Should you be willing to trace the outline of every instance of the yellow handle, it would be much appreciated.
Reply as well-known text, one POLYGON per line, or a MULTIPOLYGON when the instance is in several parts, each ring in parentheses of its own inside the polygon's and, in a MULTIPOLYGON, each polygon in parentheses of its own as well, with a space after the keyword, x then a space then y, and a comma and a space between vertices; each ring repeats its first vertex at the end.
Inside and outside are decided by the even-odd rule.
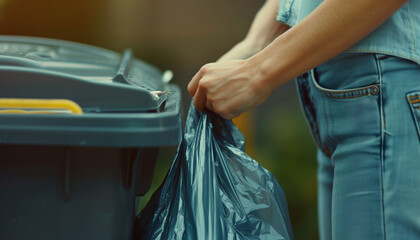
POLYGON ((68 110, 75 114, 82 114, 83 112, 82 108, 76 103, 70 100, 62 99, 52 99, 48 100, 44 99, 16 99, 0 98, 0 108, 6 109, 8 110, 1 110, 0 113, 38 113, 36 114, 45 113, 56 113, 53 111, 47 111, 50 110, 68 110), (22 109, 42 109, 42 111, 27 111, 22 109))

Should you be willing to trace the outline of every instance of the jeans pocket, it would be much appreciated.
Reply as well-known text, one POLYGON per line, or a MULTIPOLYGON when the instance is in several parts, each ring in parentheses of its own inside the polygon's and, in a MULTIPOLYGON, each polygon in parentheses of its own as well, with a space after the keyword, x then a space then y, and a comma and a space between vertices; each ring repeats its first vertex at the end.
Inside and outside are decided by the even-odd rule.
POLYGON ((414 123, 416 127, 419 138, 420 140, 420 91, 416 92, 410 93, 407 95, 407 99, 414 118, 414 123))
POLYGON ((326 96, 330 98, 339 100, 342 99, 353 99, 361 97, 370 95, 374 95, 375 96, 379 94, 380 90, 380 84, 378 83, 368 84, 367 86, 363 86, 356 88, 344 89, 338 88, 340 89, 333 89, 321 86, 314 72, 315 71, 310 71, 310 78, 312 82, 316 89, 323 93, 326 96))

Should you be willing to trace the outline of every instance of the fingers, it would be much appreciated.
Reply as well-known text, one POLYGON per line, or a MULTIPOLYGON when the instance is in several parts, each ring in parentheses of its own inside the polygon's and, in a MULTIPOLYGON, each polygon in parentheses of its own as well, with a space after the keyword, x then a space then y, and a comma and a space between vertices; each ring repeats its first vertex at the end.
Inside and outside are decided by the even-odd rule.
POLYGON ((198 85, 200 78, 201 80, 202 75, 200 71, 198 71, 189 83, 187 89, 189 93, 192 97, 195 95, 198 85))
POLYGON ((188 85, 188 90, 189 94, 193 97, 195 94, 199 85, 200 80, 207 71, 208 66, 206 65, 204 65, 195 75, 192 79, 188 85))
POLYGON ((197 91, 196 91, 194 96, 193 97, 193 103, 196 108, 200 111, 203 112, 206 108, 206 102, 207 100, 206 95, 206 91, 202 88, 198 87, 197 91))
POLYGON ((211 101, 208 100, 210 99, 206 99, 206 104, 205 105, 208 110, 213 111, 214 111, 213 105, 211 101))
POLYGON ((202 112, 206 109, 207 103, 207 93, 206 89, 201 86, 200 87, 200 82, 207 71, 208 65, 204 65, 195 75, 192 79, 188 85, 188 90, 189 94, 193 97, 193 103, 196 108, 200 111, 202 112))

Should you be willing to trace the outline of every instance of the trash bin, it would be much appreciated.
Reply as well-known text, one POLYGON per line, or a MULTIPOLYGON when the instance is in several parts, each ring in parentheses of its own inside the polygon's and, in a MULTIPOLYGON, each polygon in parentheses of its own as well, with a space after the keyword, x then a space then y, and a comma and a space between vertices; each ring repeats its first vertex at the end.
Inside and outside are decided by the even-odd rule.
POLYGON ((41 239, 67 240, 82 239, 120 240, 131 239, 135 214, 135 197, 144 195, 150 187, 159 147, 178 144, 181 134, 180 89, 174 85, 162 80, 164 74, 155 68, 133 57, 129 49, 121 55, 101 48, 71 42, 38 38, 6 36, 0 36, 0 239, 8 240, 41 239), (17 111, 11 109, 10 102, 22 104, 17 111), (74 112, 68 105, 80 107, 83 113, 74 112), (34 102, 46 103, 48 107, 34 106, 34 102), (63 103, 68 107, 57 107, 56 104, 63 103))

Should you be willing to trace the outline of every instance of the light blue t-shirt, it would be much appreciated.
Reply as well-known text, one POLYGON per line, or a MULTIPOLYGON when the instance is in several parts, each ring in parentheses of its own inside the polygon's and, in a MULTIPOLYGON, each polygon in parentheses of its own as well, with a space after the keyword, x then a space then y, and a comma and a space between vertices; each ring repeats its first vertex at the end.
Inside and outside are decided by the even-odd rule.
MULTIPOLYGON (((380 26, 367 36, 347 50, 345 52, 372 52, 393 55, 415 61, 420 64, 420 57, 419 53, 420 49, 420 0, 410 0, 380 26)), ((279 0, 279 8, 277 18, 278 21, 290 26, 294 26, 313 11, 324 0, 279 0)))

